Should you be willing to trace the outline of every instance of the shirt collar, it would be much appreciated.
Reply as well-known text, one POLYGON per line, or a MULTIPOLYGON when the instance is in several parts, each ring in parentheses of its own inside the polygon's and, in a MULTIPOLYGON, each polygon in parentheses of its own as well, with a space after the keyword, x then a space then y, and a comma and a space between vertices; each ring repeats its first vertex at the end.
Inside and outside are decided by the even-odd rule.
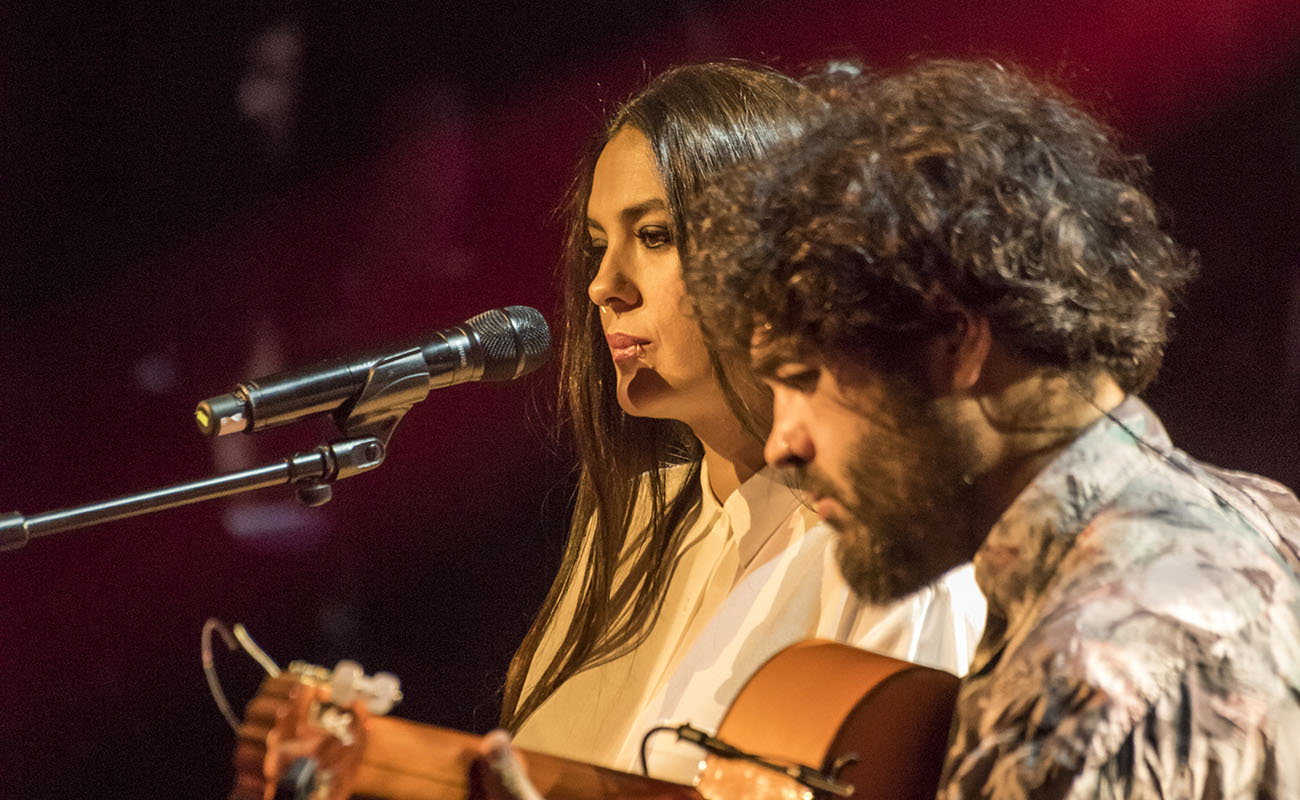
POLYGON ((989 604, 988 644, 999 644, 1014 632, 1017 621, 1040 593, 1079 534, 1135 475, 1152 465, 1148 451, 1167 452, 1173 445, 1155 413, 1139 399, 1131 396, 1086 429, 1022 491, 995 524, 974 557, 976 579, 989 604))
POLYGON ((744 482, 720 504, 709 487, 707 464, 702 464, 700 472, 702 503, 702 520, 716 513, 723 513, 728 519, 728 538, 739 536, 738 546, 743 554, 756 552, 789 516, 800 503, 800 498, 784 479, 784 470, 768 465, 744 482))

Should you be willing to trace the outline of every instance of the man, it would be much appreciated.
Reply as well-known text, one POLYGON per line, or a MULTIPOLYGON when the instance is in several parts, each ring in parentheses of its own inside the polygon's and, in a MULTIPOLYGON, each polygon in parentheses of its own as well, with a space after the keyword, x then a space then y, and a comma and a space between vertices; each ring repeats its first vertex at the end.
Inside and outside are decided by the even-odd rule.
MULTIPOLYGON (((940 798, 1300 798, 1300 501, 1269 480, 1199 464, 1172 446, 1154 414, 1136 396, 1160 367, 1172 302, 1192 274, 1192 259, 1161 231, 1152 203, 1139 186, 1141 164, 1116 150, 1108 131, 1051 89, 990 64, 933 62, 872 81, 830 74, 823 91, 829 109, 792 150, 724 179, 699 200, 684 277, 703 324, 717 346, 745 352, 774 389, 775 415, 766 458, 791 466, 821 515, 838 528, 840 565, 857 591, 876 602, 897 596, 972 557, 989 612, 986 631, 959 693, 940 798)), ((505 738, 496 736, 484 748, 507 776, 514 767, 505 738)))
POLYGON ((746 350, 775 393, 775 420, 767 445, 767 460, 791 465, 821 515, 839 529, 839 561, 852 586, 873 602, 896 597, 971 557, 989 606, 988 627, 960 692, 940 798, 1300 797, 1300 502, 1275 482, 1199 464, 1172 446, 1154 414, 1135 396, 1159 369, 1172 302, 1192 273, 1191 259, 1160 230, 1151 200, 1139 189, 1140 164, 1115 150, 1109 132, 1054 91, 995 65, 935 61, 871 81, 832 75, 825 120, 784 156, 753 166, 715 187, 700 200, 685 280, 708 333, 718 344, 746 350))

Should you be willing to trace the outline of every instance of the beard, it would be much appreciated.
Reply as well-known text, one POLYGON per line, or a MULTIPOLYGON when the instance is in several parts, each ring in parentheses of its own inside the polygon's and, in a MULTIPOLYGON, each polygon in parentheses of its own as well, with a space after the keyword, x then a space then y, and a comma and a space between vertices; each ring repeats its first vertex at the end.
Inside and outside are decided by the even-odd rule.
POLYGON ((972 477, 976 472, 980 455, 972 434, 957 422, 943 416, 933 399, 917 397, 907 391, 881 411, 881 420, 872 419, 871 432, 852 445, 847 463, 848 488, 838 488, 813 466, 804 467, 801 484, 816 495, 834 499, 847 513, 828 517, 826 522, 838 532, 837 558, 845 580, 863 600, 879 604, 896 600, 928 584, 971 557, 979 541, 975 520, 975 490, 972 477))

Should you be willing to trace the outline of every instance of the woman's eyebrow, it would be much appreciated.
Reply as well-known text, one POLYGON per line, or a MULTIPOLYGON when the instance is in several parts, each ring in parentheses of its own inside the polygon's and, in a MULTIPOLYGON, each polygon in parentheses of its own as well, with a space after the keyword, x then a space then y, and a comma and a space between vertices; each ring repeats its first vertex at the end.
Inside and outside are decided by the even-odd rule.
MULTIPOLYGON (((620 218, 624 223, 636 220, 645 214, 652 211, 666 211, 668 207, 666 202, 663 198, 653 197, 624 208, 619 213, 620 218)), ((593 218, 588 217, 586 223, 589 228, 604 232, 603 226, 593 218)))
POLYGON ((620 217, 625 221, 634 220, 651 211, 663 211, 667 210, 667 202, 662 198, 658 197, 654 197, 624 208, 620 213, 620 217))

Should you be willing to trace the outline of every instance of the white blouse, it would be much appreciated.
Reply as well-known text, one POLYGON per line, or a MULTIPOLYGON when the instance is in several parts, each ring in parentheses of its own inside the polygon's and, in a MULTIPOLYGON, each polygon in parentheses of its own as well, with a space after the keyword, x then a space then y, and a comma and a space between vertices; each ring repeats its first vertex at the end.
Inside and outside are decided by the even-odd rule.
MULTIPOLYGON (((712 733, 747 679, 770 657, 788 645, 807 638, 831 639, 964 675, 984 625, 985 603, 969 564, 954 569, 933 584, 885 607, 861 603, 841 578, 835 555, 835 534, 768 468, 750 478, 720 505, 710 492, 707 471, 701 470, 703 505, 684 541, 682 558, 668 587, 662 612, 646 639, 632 653, 572 676, 525 721, 514 737, 518 746, 629 772, 640 772, 640 746, 645 733, 656 725, 687 722, 712 733)), ((691 784, 703 754, 699 749, 667 732, 651 736, 646 757, 651 777, 691 784)), ((529 687, 563 635, 552 628, 543 639, 528 678, 529 687)), ((557 619, 570 618, 576 599, 572 591, 557 608, 557 619)))

